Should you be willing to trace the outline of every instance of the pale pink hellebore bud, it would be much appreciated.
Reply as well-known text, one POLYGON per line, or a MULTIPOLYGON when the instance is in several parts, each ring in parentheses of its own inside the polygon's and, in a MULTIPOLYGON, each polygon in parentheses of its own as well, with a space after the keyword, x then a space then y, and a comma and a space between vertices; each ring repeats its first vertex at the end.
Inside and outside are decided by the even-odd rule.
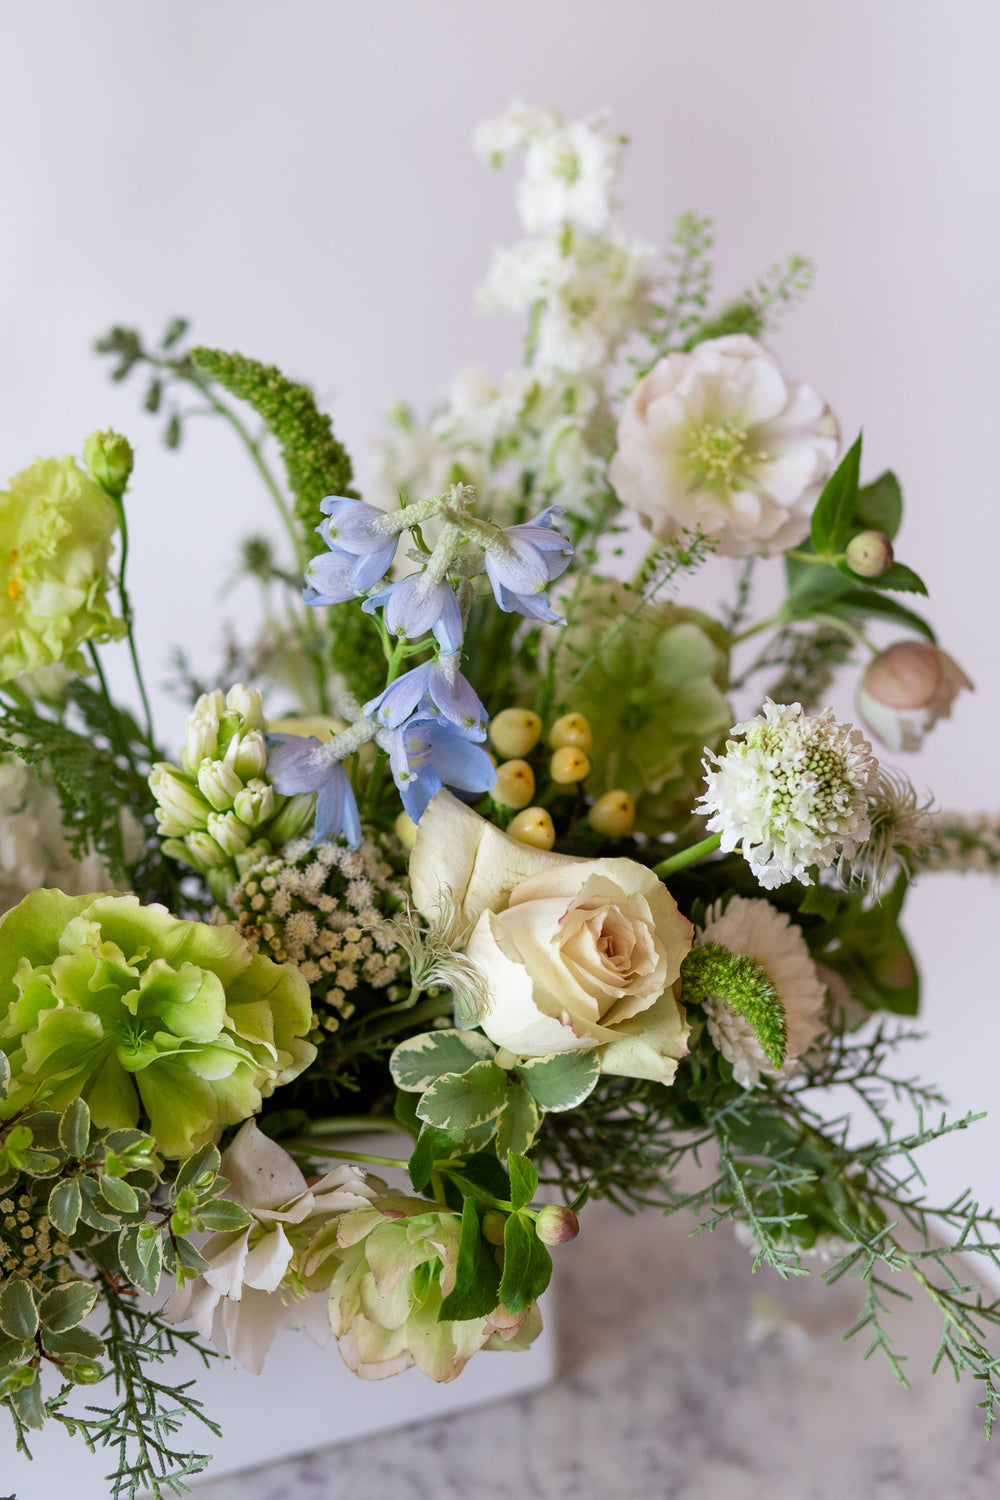
POLYGON ((871 662, 862 676, 857 693, 857 707, 867 727, 892 750, 914 751, 919 748, 926 733, 939 719, 950 716, 953 702, 962 688, 973 690, 973 684, 954 660, 939 648, 926 642, 904 641, 890 647, 871 662))
POLYGON ((859 533, 851 539, 846 548, 846 562, 851 571, 861 577, 872 578, 881 576, 891 567, 894 559, 892 544, 888 536, 878 530, 868 530, 859 533))

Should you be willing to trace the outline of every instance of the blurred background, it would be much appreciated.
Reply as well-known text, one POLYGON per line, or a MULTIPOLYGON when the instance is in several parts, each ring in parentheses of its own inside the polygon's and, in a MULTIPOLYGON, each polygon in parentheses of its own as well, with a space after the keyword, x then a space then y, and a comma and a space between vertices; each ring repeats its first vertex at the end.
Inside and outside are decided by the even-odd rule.
MULTIPOLYGON (((161 446, 162 421, 141 411, 142 385, 112 386, 92 344, 113 323, 136 324, 154 341, 175 313, 189 318, 196 341, 254 355, 313 385, 366 483, 385 405, 401 396, 424 414, 458 368, 479 363, 498 373, 521 359, 518 320, 476 314, 471 300, 494 246, 519 239, 510 174, 489 174, 471 150, 473 126, 517 97, 576 115, 607 105, 632 143, 625 166, 623 223, 649 241, 665 243, 677 213, 692 208, 716 219, 716 290, 723 301, 793 250, 817 262, 816 286, 773 341, 785 369, 825 395, 849 440, 864 424, 864 479, 891 465, 901 478, 908 509, 898 552, 928 580, 939 639, 978 684, 904 768, 944 806, 970 812, 1000 805, 995 582, 1000 531, 996 467, 1000 219, 997 154, 1000 102, 994 78, 1000 23, 996 0, 838 0, 835 6, 804 0, 507 0, 495 7, 456 0, 281 0, 174 0, 166 7, 121 0, 4 0, 0 6, 5 78, 0 103, 0 475, 13 474, 39 455, 78 452, 90 430, 111 425, 129 434, 139 455, 131 493, 131 585, 147 679, 163 683, 167 642, 179 643, 203 672, 217 662, 222 620, 250 615, 256 598, 245 584, 220 601, 242 535, 274 526, 267 497, 244 455, 219 424, 191 422, 179 454, 161 446)), ((953 1196, 971 1181, 984 1198, 1000 1199, 997 981, 991 944, 1000 914, 996 882, 971 876, 927 876, 912 897, 909 924, 926 982, 925 1040, 901 1062, 941 1082, 955 1109, 996 1109, 995 1117, 929 1152, 931 1199, 953 1196)), ((154 699, 160 743, 175 745, 185 710, 159 690, 154 699)), ((112 676, 129 693, 125 660, 112 676)))

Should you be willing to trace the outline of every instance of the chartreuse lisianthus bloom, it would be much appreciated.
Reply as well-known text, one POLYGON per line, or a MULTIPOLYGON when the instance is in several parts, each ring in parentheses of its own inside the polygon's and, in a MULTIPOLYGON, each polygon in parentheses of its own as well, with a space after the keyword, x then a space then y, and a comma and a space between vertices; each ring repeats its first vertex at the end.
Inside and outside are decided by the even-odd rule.
POLYGON ((126 633, 126 623, 113 615, 106 594, 117 515, 112 501, 76 464, 72 457, 38 460, 12 479, 8 490, 0 492, 0 682, 60 661, 75 671, 87 670, 87 661, 78 648, 85 642, 115 640, 126 633))
POLYGON ((122 1129, 146 1123, 163 1156, 182 1157, 259 1110, 262 1099, 303 1071, 315 1057, 315 1048, 303 1039, 310 1025, 310 990, 298 970, 255 954, 235 928, 181 920, 159 905, 142 906, 136 896, 111 894, 70 897, 55 889, 32 892, 0 921, 0 1044, 11 1065, 11 1086, 0 1111, 8 1117, 33 1102, 61 1110, 78 1095, 86 1101, 97 1126, 122 1129))

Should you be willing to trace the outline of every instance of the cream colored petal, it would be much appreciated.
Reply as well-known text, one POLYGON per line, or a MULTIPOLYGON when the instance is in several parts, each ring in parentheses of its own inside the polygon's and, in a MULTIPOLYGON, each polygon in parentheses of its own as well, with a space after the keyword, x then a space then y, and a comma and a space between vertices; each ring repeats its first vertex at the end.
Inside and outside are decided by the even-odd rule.
POLYGON ((513 889, 522 879, 539 871, 582 863, 573 858, 531 848, 501 832, 444 790, 435 795, 419 822, 416 841, 409 862, 412 899, 417 910, 430 921, 441 917, 451 899, 457 906, 462 923, 473 925, 484 910, 503 910, 513 889))
POLYGON ((686 1054, 690 1028, 671 990, 667 990, 656 1004, 639 1018, 624 1023, 613 1041, 600 1050, 600 1063, 602 1072, 619 1076, 646 1079, 667 1084, 673 1082, 678 1060, 686 1054))
POLYGON ((491 1001, 490 1008, 479 1024, 492 1041, 520 1056, 544 1056, 554 1052, 577 1050, 594 1044, 557 1019, 539 1011, 531 978, 521 964, 507 957, 496 937, 497 917, 488 911, 482 915, 470 941, 468 953, 487 976, 491 1001))
POLYGON ((281 1210, 308 1190, 305 1178, 288 1153, 260 1131, 253 1120, 247 1120, 222 1156, 222 1174, 230 1181, 228 1195, 250 1210, 281 1210))
POLYGON ((249 1228, 226 1244, 217 1246, 212 1240, 202 1249, 210 1263, 208 1267, 202 1274, 204 1281, 221 1296, 239 1300, 241 1293, 244 1269, 248 1253, 249 1228))
POLYGON ((244 1265, 243 1280, 245 1286, 265 1292, 274 1292, 281 1283, 293 1255, 293 1249, 280 1225, 263 1236, 249 1252, 244 1265))

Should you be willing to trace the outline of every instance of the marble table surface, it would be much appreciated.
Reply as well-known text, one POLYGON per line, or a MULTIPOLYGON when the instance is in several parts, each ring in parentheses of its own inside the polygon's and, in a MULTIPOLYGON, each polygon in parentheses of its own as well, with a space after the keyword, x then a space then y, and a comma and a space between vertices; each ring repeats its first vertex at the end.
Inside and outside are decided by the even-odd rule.
POLYGON ((558 1275, 548 1314, 557 1328, 559 1374, 551 1385, 536 1393, 195 1486, 196 1500, 536 1500, 817 1500, 995 1500, 1000 1493, 1000 1430, 992 1445, 984 1440, 976 1385, 928 1373, 937 1340, 936 1315, 927 1303, 898 1301, 893 1314, 913 1389, 900 1388, 879 1354, 863 1362, 863 1334, 845 1344, 841 1336, 855 1319, 859 1287, 846 1279, 828 1289, 815 1276, 784 1283, 767 1270, 751 1275, 751 1259, 728 1228, 691 1238, 689 1220, 650 1213, 628 1219, 605 1204, 587 1206, 579 1239, 558 1251, 558 1275))

